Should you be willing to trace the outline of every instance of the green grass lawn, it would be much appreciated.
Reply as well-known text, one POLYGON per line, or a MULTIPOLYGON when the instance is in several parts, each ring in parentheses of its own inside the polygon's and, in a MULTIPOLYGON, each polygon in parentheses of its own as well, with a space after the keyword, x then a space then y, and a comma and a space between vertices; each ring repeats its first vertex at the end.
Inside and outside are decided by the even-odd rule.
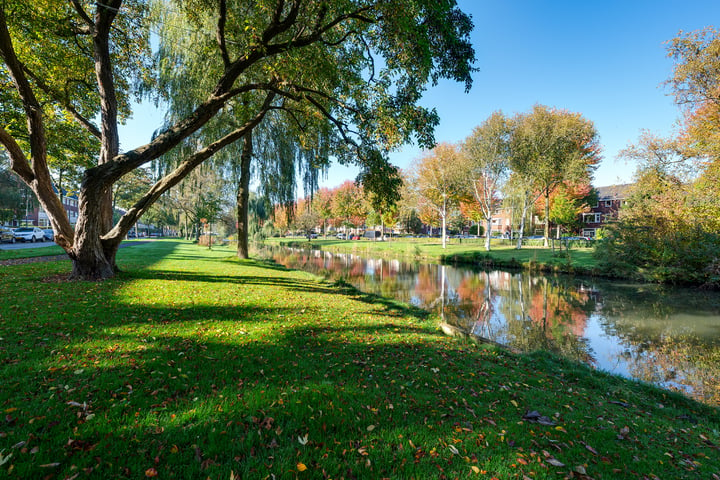
POLYGON ((159 241, 119 250, 118 261, 124 272, 114 279, 98 283, 67 283, 61 278, 71 270, 69 260, 0 267, 0 409, 0 478, 185 478, 189 479, 340 478, 478 478, 711 479, 720 475, 720 411, 674 394, 600 373, 542 354, 520 355, 442 335, 435 318, 417 310, 274 265, 233 259, 231 248, 203 248, 181 241, 159 241))
POLYGON ((62 255, 65 254, 64 250, 59 246, 54 244, 50 246, 42 246, 9 250, 0 249, 0 261, 22 258, 28 258, 44 256, 62 255))
POLYGON ((596 266, 592 248, 574 246, 568 251, 563 247, 562 252, 540 246, 541 241, 533 241, 534 245, 525 246, 519 250, 515 248, 515 243, 508 240, 493 239, 490 252, 485 252, 484 239, 450 239, 443 250, 440 238, 400 238, 387 241, 322 239, 315 239, 309 242, 303 239, 272 238, 265 241, 269 244, 290 245, 309 245, 330 251, 399 257, 411 257, 419 259, 441 261, 449 263, 459 263, 495 266, 507 266, 537 269, 543 268, 559 271, 592 271, 596 266))

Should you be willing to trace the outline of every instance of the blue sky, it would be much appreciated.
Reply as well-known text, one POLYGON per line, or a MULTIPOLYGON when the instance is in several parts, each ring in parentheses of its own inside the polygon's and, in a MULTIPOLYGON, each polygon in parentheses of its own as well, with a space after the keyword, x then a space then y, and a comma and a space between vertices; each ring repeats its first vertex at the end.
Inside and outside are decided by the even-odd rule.
MULTIPOLYGON (((594 2, 584 1, 497 0, 491 1, 459 0, 460 7, 473 16, 475 27, 472 39, 476 51, 478 72, 474 73, 474 84, 470 93, 465 94, 462 85, 447 81, 429 89, 422 102, 425 106, 437 108, 441 121, 436 131, 436 141, 459 142, 494 111, 501 110, 508 115, 528 111, 536 103, 578 112, 595 123, 603 149, 603 159, 595 175, 595 186, 630 182, 635 167, 615 158, 618 152, 637 139, 643 128, 662 135, 671 132, 680 112, 663 83, 672 73, 672 61, 666 57, 666 42, 680 32, 701 29, 720 20, 720 1, 631 0, 594 2)), ((161 124, 161 114, 142 108, 121 132, 122 147, 131 148, 149 140, 152 130, 161 124)), ((356 175, 356 170, 334 165, 321 185, 333 187, 356 175)), ((403 168, 422 153, 416 147, 407 146, 391 155, 393 164, 403 168)))

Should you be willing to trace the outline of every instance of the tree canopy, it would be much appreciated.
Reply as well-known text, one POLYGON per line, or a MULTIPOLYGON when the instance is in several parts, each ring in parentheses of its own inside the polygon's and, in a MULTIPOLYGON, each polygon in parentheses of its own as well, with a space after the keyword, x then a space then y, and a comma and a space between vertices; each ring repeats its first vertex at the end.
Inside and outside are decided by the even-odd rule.
MULTIPOLYGON (((30 186, 50 218, 57 243, 66 250, 73 262, 73 278, 96 279, 112 276, 117 269, 115 254, 120 241, 143 213, 164 193, 213 155, 247 134, 271 111, 282 109, 329 121, 337 138, 333 154, 341 161, 360 164, 363 179, 378 186, 391 170, 386 151, 411 140, 426 148, 434 145, 433 131, 438 121, 436 111, 417 105, 426 86, 447 77, 471 88, 474 52, 469 40, 473 21, 450 0, 339 0, 331 2, 308 0, 190 0, 160 3, 181 15, 191 28, 189 48, 199 48, 208 60, 207 82, 198 82, 199 94, 190 96, 186 111, 161 128, 149 143, 120 153, 118 124, 129 116, 132 98, 161 88, 159 69, 176 68, 171 62, 156 66, 150 51, 150 8, 140 0, 107 0, 103 3, 75 0, 68 2, 6 0, 0 8, 0 79, 14 88, 4 90, 0 142, 9 153, 13 170, 30 186), (77 139, 93 147, 94 166, 85 169, 80 190, 78 223, 73 227, 53 189, 49 160, 55 145, 51 145, 52 132, 68 121, 74 125, 66 141, 77 139), (186 147, 181 160, 147 191, 116 224, 112 224, 112 186, 126 175, 181 146, 186 147), (216 126, 215 134, 188 144, 184 141, 208 127, 227 109, 237 110, 236 104, 248 106, 235 124, 216 126)), ((159 25, 167 27, 168 16, 158 16, 159 25)))

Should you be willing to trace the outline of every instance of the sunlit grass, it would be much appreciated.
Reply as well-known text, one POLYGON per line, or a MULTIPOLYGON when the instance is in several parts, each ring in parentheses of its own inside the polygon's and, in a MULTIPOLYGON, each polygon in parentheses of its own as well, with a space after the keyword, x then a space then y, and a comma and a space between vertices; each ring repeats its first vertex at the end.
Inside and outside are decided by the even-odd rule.
POLYGON ((53 244, 54 245, 23 248, 17 249, 0 249, 0 261, 5 260, 21 258, 28 258, 44 256, 53 256, 66 254, 60 246, 53 244))
POLYGON ((571 250, 546 248, 539 245, 539 241, 535 241, 536 245, 527 245, 518 250, 510 240, 494 239, 489 253, 485 251, 484 239, 450 239, 444 249, 440 238, 397 238, 386 241, 359 240, 317 239, 312 240, 272 238, 265 241, 269 244, 290 245, 316 248, 336 252, 347 252, 369 256, 373 255, 411 258, 415 259, 488 266, 529 268, 537 270, 544 269, 560 271, 592 272, 596 265, 592 248, 581 246, 572 246, 571 250))
POLYGON ((434 318, 411 307, 361 293, 347 287, 326 284, 308 274, 258 262, 233 260, 230 248, 205 249, 185 242, 162 241, 120 250, 118 260, 123 272, 117 278, 99 283, 58 281, 58 275, 70 272, 69 260, 0 269, 0 379, 0 403, 5 419, 0 427, 1 477, 12 478, 213 478, 323 478, 579 478, 581 468, 594 478, 708 478, 720 471, 718 410, 669 393, 607 375, 545 355, 516 356, 493 347, 468 343, 441 335, 434 318), (553 425, 534 424, 522 416, 531 409, 546 415, 553 425))

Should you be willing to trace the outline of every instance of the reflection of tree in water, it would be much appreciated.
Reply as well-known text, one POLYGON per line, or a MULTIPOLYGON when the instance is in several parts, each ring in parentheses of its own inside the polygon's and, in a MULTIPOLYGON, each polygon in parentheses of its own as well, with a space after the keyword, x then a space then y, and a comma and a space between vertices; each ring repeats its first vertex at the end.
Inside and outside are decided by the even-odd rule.
MULTIPOLYGON (((720 404, 720 324, 720 296, 712 293, 673 289, 668 290, 650 285, 636 286, 592 280, 591 285, 563 283, 562 277, 544 277, 496 271, 473 272, 467 269, 411 264, 390 260, 363 260, 354 256, 323 253, 292 252, 289 256, 286 250, 276 261, 291 268, 302 268, 332 279, 344 279, 365 291, 392 297, 428 309, 437 308, 445 321, 464 330, 523 351, 546 350, 579 361, 594 363, 593 354, 585 337, 590 314, 602 331, 601 335, 623 350, 616 362, 624 365, 630 375, 641 380, 689 392, 698 399, 713 404, 720 404)), ((599 352, 605 358, 613 354, 614 349, 599 352)))
POLYGON ((503 301, 500 308, 506 320, 506 342, 514 348, 524 351, 545 350, 582 362, 595 363, 587 341, 583 336, 589 314, 594 310, 595 305, 588 295, 578 290, 567 286, 554 279, 518 274, 508 290, 503 293, 503 301))
POLYGON ((679 335, 672 337, 665 337, 654 343, 646 343, 642 349, 626 350, 623 355, 631 375, 635 378, 673 390, 682 392, 700 401, 711 404, 720 405, 720 351, 716 348, 691 336, 679 335))
POLYGON ((494 311, 494 297, 488 272, 481 272, 475 273, 467 272, 462 278, 456 289, 456 292, 459 302, 449 307, 458 325, 467 325, 468 330, 473 334, 484 338, 495 339, 497 334, 492 322, 494 311))
POLYGON ((612 285, 603 286, 602 326, 606 332, 619 338, 626 347, 621 355, 632 377, 671 389, 679 390, 703 402, 720 405, 720 345, 718 318, 720 314, 720 297, 714 292, 705 292, 688 289, 668 289, 654 285, 630 286, 620 291, 612 285))
POLYGON ((435 305, 440 297, 441 291, 440 285, 441 281, 439 277, 439 270, 437 265, 419 265, 417 273, 417 278, 414 289, 415 296, 419 301, 419 306, 430 309, 435 305))

